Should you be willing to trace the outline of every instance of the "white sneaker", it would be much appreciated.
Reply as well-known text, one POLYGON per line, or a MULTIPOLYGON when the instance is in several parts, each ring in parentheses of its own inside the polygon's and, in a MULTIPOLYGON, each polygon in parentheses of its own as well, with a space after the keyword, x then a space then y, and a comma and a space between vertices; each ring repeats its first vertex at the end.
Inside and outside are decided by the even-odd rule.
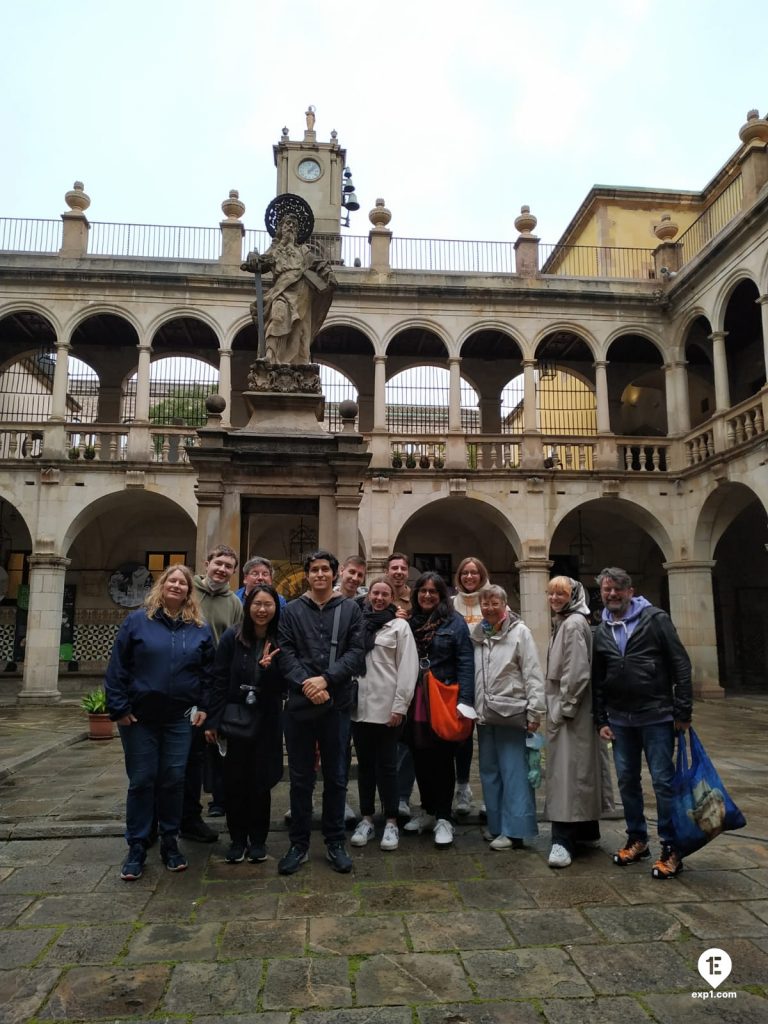
POLYGON ((425 831, 432 830, 435 826, 435 817, 422 811, 418 816, 414 817, 404 825, 404 831, 420 834, 425 831))
POLYGON ((514 846, 511 838, 504 835, 499 835, 490 842, 489 847, 493 850, 498 851, 510 849, 514 846))
POLYGON ((454 840, 454 827, 447 819, 438 819, 433 829, 435 846, 440 847, 446 847, 452 845, 454 840))
POLYGON ((565 868, 571 865, 572 861, 571 855, 565 847, 555 842, 551 848, 548 860, 548 865, 552 868, 565 868))
POLYGON ((357 816, 355 812, 348 803, 345 803, 344 816, 345 823, 355 822, 357 816))
POLYGON ((411 816, 411 812, 409 804, 404 800, 400 800, 398 807, 398 816, 408 818, 411 816))
POLYGON ((469 783, 459 784, 456 789, 455 802, 455 810, 458 815, 467 815, 471 812, 472 806, 472 792, 469 783))
POLYGON ((365 846, 370 839, 374 837, 375 831, 373 824, 364 818, 357 826, 350 840, 351 845, 358 847, 365 846))
POLYGON ((386 823, 380 845, 380 849, 388 851, 397 849, 399 844, 399 832, 397 824, 391 823, 386 823))

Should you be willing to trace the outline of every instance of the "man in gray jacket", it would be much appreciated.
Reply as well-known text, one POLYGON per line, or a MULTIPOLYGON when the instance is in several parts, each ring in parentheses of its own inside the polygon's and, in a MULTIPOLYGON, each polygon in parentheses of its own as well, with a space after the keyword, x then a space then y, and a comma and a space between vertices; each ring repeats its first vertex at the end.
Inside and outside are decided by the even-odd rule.
POLYGON ((623 866, 650 858, 641 781, 641 758, 644 752, 655 793, 661 854, 652 869, 652 876, 660 880, 676 876, 682 869, 682 859, 675 849, 671 817, 675 733, 689 728, 692 710, 691 662, 668 615, 642 597, 634 595, 631 578, 622 568, 604 568, 597 578, 604 607, 601 621, 595 631, 593 650, 593 687, 596 723, 602 738, 611 742, 627 827, 627 843, 614 854, 614 863, 623 866))

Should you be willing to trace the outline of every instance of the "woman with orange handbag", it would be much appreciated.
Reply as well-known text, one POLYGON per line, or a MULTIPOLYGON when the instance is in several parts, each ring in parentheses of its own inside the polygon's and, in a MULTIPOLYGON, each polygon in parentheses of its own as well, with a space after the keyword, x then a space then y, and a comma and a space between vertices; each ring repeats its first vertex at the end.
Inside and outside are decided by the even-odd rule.
MULTIPOLYGON (((463 617, 453 610, 446 584, 440 575, 434 572, 426 572, 420 576, 413 587, 411 596, 413 611, 410 622, 419 655, 422 674, 409 709, 404 738, 412 750, 417 783, 421 797, 422 812, 404 826, 404 831, 420 833, 432 828, 435 845, 441 849, 453 843, 453 825, 451 819, 451 808, 455 785, 455 753, 459 743, 441 738, 431 726, 426 674, 430 672, 433 677, 433 690, 443 683, 450 696, 455 686, 456 704, 472 707, 474 702, 474 669, 473 652, 468 629, 463 617)), ((461 714, 459 710, 456 725, 461 726, 461 714)))

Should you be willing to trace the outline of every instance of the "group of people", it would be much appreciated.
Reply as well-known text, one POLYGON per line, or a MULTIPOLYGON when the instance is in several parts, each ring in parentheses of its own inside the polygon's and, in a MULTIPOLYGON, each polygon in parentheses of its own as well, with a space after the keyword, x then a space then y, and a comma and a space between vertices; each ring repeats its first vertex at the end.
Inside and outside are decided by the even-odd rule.
POLYGON ((258 556, 245 564, 241 591, 229 589, 238 556, 224 544, 209 553, 205 574, 195 578, 186 566, 169 566, 153 585, 144 607, 128 615, 118 634, 105 680, 110 714, 118 722, 129 783, 126 814, 128 854, 120 875, 125 881, 140 878, 152 838, 159 834, 161 859, 169 871, 182 871, 188 866, 177 836, 208 841, 199 801, 206 745, 218 757, 221 795, 230 839, 227 862, 264 862, 271 815, 271 790, 282 776, 284 739, 290 783, 289 847, 278 863, 279 874, 291 875, 307 862, 318 766, 323 771, 321 829, 330 867, 345 874, 353 868, 346 846, 347 789, 353 744, 357 760, 360 817, 350 843, 361 848, 376 836, 377 793, 383 814, 382 850, 395 850, 400 843, 399 824, 415 778, 422 808, 404 826, 406 832, 431 831, 438 849, 454 843, 454 813, 466 809, 475 724, 486 824, 483 834, 493 850, 518 849, 538 831, 531 752, 538 730, 547 732, 546 817, 551 821, 550 867, 567 868, 582 846, 600 845, 599 820, 604 807, 605 740, 611 741, 628 837, 613 859, 620 867, 651 857, 641 789, 641 755, 645 753, 656 796, 661 853, 652 870, 655 878, 673 877, 682 867, 669 822, 675 731, 687 728, 691 717, 691 664, 667 614, 635 594, 623 569, 605 568, 598 578, 604 608, 600 623, 593 627, 582 583, 561 575, 550 580, 547 593, 553 628, 543 668, 532 634, 474 555, 459 562, 453 597, 441 574, 423 571, 410 587, 408 557, 395 551, 388 560, 386 573, 365 583, 365 560, 353 555, 341 565, 330 551, 317 550, 305 559, 306 592, 287 604, 274 588, 270 561, 258 556), (427 675, 454 689, 456 714, 470 732, 468 740, 445 740, 433 729, 427 675))

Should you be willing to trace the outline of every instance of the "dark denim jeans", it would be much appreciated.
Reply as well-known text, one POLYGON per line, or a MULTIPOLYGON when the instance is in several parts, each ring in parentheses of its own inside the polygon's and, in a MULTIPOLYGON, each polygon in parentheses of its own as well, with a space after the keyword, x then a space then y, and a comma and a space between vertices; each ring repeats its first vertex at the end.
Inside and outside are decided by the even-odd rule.
POLYGON ((147 842, 154 820, 156 803, 159 832, 161 836, 177 834, 180 828, 184 788, 185 771, 193 731, 186 717, 160 726, 137 722, 129 726, 119 726, 129 784, 126 806, 126 838, 129 844, 138 841, 147 842))
POLYGON ((315 747, 319 749, 323 783, 322 814, 322 830, 326 843, 345 841, 345 807, 348 776, 348 760, 350 725, 349 713, 332 708, 325 715, 310 721, 299 721, 289 713, 284 713, 283 722, 289 770, 291 819, 289 833, 290 843, 305 850, 309 848, 312 816, 312 795, 315 782, 315 747))
POLYGON ((671 826, 671 804, 673 792, 675 730, 672 721, 653 725, 625 726, 610 723, 614 734, 613 749, 614 759, 627 828, 627 834, 630 840, 638 839, 647 842, 648 836, 641 781, 641 757, 644 752, 656 797, 659 840, 663 843, 672 843, 673 837, 671 826))

